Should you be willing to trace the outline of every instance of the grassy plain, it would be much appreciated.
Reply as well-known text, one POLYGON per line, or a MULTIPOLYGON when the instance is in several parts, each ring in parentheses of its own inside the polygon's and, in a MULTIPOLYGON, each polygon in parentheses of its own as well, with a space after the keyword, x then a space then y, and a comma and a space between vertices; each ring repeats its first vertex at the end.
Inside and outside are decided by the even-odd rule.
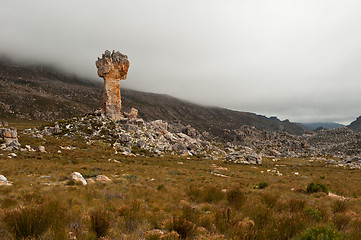
MULTIPOLYGON (((30 145, 34 148, 40 145, 45 145, 47 153, 33 152, 15 152, 18 156, 10 158, 7 151, 0 152, 0 174, 6 176, 13 186, 0 186, 0 239, 23 239, 28 235, 36 239, 314 239, 307 236, 316 236, 319 231, 330 237, 321 239, 361 239, 361 198, 360 171, 336 168, 312 159, 263 159, 263 166, 243 165, 227 163, 220 160, 210 160, 194 157, 182 157, 171 155, 160 157, 149 157, 141 156, 129 157, 116 154, 109 144, 97 141, 89 145, 84 141, 53 137, 47 137, 43 140, 20 134, 21 145, 30 145), (98 175, 107 175, 111 182, 94 182, 84 186, 71 180, 70 175, 75 171, 80 173, 87 179, 94 179, 98 175), (325 185, 328 191, 337 196, 330 196, 323 192, 307 193, 307 187, 311 182, 325 185), (70 146, 76 148, 68 150, 60 148, 70 146)), ((21 129, 34 126, 30 123, 9 122, 21 129)))

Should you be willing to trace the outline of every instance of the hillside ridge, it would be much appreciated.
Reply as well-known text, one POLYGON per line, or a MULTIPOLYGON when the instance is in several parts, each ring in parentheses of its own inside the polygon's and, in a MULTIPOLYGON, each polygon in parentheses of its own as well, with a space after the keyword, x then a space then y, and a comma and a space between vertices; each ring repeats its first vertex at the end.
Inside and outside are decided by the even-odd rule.
MULTIPOLYGON (((67 118, 93 112, 101 107, 102 91, 102 86, 103 85, 62 73, 54 69, 41 66, 24 66, 0 61, 0 87, 4 93, 0 101, 0 116, 12 116, 26 119, 52 121, 62 118, 67 118)), ((238 129, 244 125, 248 125, 253 126, 261 130, 276 131, 285 131, 294 134, 299 135, 303 133, 303 129, 295 124, 288 121, 289 120, 281 121, 275 117, 270 118, 252 113, 236 111, 218 107, 207 107, 185 101, 163 94, 149 93, 126 89, 121 89, 123 106, 123 111, 130 111, 131 106, 139 109, 139 115, 146 120, 152 120, 161 119, 170 122, 178 122, 191 125, 201 131, 207 131, 217 136, 223 136, 226 129, 233 130, 238 129)))

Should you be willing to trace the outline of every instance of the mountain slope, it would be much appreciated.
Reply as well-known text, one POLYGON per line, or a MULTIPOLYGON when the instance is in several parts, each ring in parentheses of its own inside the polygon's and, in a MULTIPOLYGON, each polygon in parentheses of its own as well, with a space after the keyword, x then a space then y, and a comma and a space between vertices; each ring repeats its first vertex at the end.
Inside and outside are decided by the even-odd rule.
POLYGON ((361 132, 361 116, 359 116, 356 120, 350 123, 351 124, 347 126, 347 127, 355 132, 361 132))
POLYGON ((321 127, 327 129, 333 129, 337 128, 344 127, 344 125, 338 123, 328 122, 315 122, 313 123, 299 123, 298 125, 304 128, 305 129, 316 130, 316 129, 321 127))
MULTIPOLYGON (((101 84, 95 84, 88 81, 64 74, 50 68, 35 66, 21 66, 5 62, 0 62, 0 87, 2 90, 2 95, 0 99, 0 116, 13 116, 30 119, 45 120, 49 121, 61 118, 66 118, 91 112, 101 107, 102 92, 102 88, 101 84)), ((174 121, 178 121, 184 124, 189 124, 202 131, 208 131, 220 137, 224 134, 224 129, 237 129, 244 125, 249 125, 254 126, 259 129, 273 131, 282 130, 294 134, 303 134, 302 128, 286 120, 282 121, 274 117, 269 118, 251 113, 234 111, 217 107, 206 107, 180 100, 170 96, 158 94, 141 92, 127 89, 122 89, 123 111, 129 111, 131 107, 137 108, 141 117, 147 120, 162 119, 170 122, 174 121)))

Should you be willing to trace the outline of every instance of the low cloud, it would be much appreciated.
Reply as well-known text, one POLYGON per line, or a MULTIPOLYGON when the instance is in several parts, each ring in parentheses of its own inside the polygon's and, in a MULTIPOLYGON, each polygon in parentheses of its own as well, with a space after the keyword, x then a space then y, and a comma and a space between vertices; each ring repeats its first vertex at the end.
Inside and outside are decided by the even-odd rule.
POLYGON ((217 1, 213 0, 193 1, 158 0, 150 1, 54 1, 39 0, 27 1, 13 0, 0 2, 0 24, 1 30, 0 53, 22 61, 52 64, 93 81, 100 81, 96 73, 95 61, 106 49, 119 51, 128 55, 131 63, 127 79, 122 86, 138 90, 163 93, 207 105, 214 105, 302 122, 321 121, 332 121, 348 123, 361 114, 359 109, 361 85, 359 68, 361 60, 361 30, 359 26, 361 5, 359 1, 340 2, 335 0, 311 1, 290 1, 286 0, 266 1, 217 1))

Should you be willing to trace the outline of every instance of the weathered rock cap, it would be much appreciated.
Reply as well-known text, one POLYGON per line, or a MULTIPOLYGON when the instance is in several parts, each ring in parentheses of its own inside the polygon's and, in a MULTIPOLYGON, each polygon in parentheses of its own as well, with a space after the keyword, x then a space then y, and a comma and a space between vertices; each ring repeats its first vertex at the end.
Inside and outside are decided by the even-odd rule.
POLYGON ((109 50, 106 50, 104 54, 102 54, 102 58, 98 58, 96 62, 96 66, 98 69, 98 73, 99 77, 115 79, 126 79, 130 63, 127 56, 123 54, 118 51, 116 53, 113 49, 113 51, 111 54, 109 50))

